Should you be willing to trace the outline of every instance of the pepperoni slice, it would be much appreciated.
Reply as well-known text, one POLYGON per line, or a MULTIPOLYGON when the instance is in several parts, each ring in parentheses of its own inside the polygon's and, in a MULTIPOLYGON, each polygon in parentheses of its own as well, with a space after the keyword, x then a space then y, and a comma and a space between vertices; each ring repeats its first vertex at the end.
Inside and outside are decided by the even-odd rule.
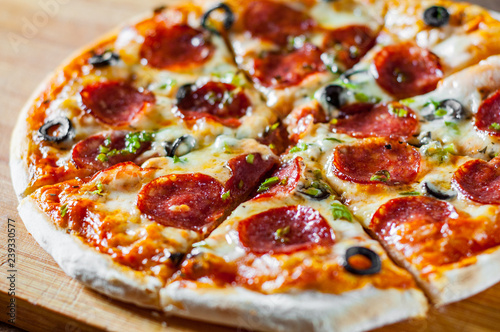
POLYGON ((151 92, 147 91, 141 92, 127 83, 115 81, 110 81, 106 82, 97 82, 86 86, 80 93, 82 100, 83 108, 101 122, 116 127, 126 125, 136 117, 147 105, 155 102, 155 97, 151 92))
POLYGON ((255 80, 264 86, 268 87, 281 88, 292 86, 298 84, 308 76, 316 73, 325 71, 326 67, 321 59, 321 51, 312 44, 306 43, 302 48, 294 50, 289 53, 275 52, 271 52, 261 58, 254 59, 254 68, 252 76, 255 80))
POLYGON ((276 171, 271 175, 271 178, 278 178, 279 180, 275 182, 275 184, 271 186, 266 190, 255 197, 255 199, 259 199, 273 197, 281 197, 285 196, 293 191, 296 187, 300 179, 301 173, 301 164, 302 158, 298 157, 293 160, 283 165, 276 171))
POLYGON ((381 206, 374 215, 370 224, 371 229, 382 238, 393 235, 393 228, 405 223, 425 223, 430 224, 448 220, 450 218, 458 218, 458 214, 453 206, 449 203, 429 197, 421 196, 411 196, 394 199, 381 206))
POLYGON ((72 151, 72 160, 78 168, 87 169, 97 171, 105 169, 116 164, 128 161, 133 161, 141 154, 151 147, 151 142, 142 142, 139 148, 133 153, 124 150, 126 146, 126 139, 127 132, 118 131, 120 132, 113 132, 108 135, 100 134, 91 136, 75 145, 72 151), (101 154, 103 149, 110 152, 114 150, 119 151, 125 151, 122 153, 118 153, 104 154, 101 159, 97 157, 101 154))
POLYGON ((223 186, 215 179, 207 175, 196 173, 193 174, 173 174, 160 177, 152 181, 143 187, 138 196, 138 200, 137 205, 140 211, 153 221, 166 226, 198 231, 202 231, 214 224, 223 216, 230 200, 221 198, 224 193, 223 186))
POLYGON ((418 95, 424 94, 435 89, 438 83, 444 76, 439 58, 434 54, 412 43, 407 42, 399 44, 387 46, 375 55, 374 63, 377 73, 376 81, 382 88, 392 95, 399 99, 409 98, 418 95))
POLYGON ((495 92, 495 93, 485 100, 483 102, 479 108, 475 117, 476 118, 475 122, 476 126, 479 130, 484 131, 490 135, 496 136, 500 136, 500 90, 495 92))
POLYGON ((271 125, 265 133, 263 137, 260 137, 256 140, 260 143, 269 146, 273 152, 277 155, 283 154, 290 145, 289 134, 286 126, 281 122, 277 128, 273 128, 271 125))
POLYGON ((143 44, 140 50, 140 56, 147 61, 148 65, 154 68, 172 70, 174 71, 191 69, 200 66, 211 58, 215 50, 215 48, 203 31, 193 28, 187 25, 176 25, 168 27, 164 25, 158 25, 154 31, 146 36, 143 44))
POLYGON ((319 212, 309 207, 299 206, 289 206, 287 207, 275 208, 258 214, 239 222, 238 229, 240 240, 243 246, 253 253, 260 254, 272 253, 279 254, 291 253, 297 251, 307 249, 319 245, 327 246, 333 244, 335 236, 332 230, 326 221, 319 212))
POLYGON ((333 49, 336 55, 336 59, 342 63, 347 69, 353 66, 375 45, 376 35, 369 27, 362 25, 352 25, 343 27, 330 31, 325 38, 324 47, 326 49, 333 49))
POLYGON ((289 37, 299 36, 311 30, 315 26, 315 22, 305 13, 292 8, 282 3, 271 1, 251 1, 243 15, 244 21, 244 28, 254 37, 269 41, 281 46, 286 46, 289 37))
POLYGON ((469 199, 482 204, 500 204, 500 156, 491 160, 489 163, 479 159, 469 161, 462 165, 454 174, 452 181, 456 188, 469 199))
POLYGON ((413 196, 394 199, 382 205, 374 215, 371 222, 370 227, 375 233, 389 245, 394 247, 401 252, 404 256, 415 264, 426 267, 430 264, 436 266, 457 262, 466 257, 472 256, 489 248, 496 246, 500 243, 500 228, 497 221, 492 221, 481 219, 472 219, 457 212, 451 204, 428 197, 420 196, 413 196))
POLYGON ((277 162, 275 157, 262 158, 261 154, 257 153, 253 153, 251 154, 241 155, 230 160, 227 165, 231 171, 232 175, 225 185, 227 191, 231 191, 231 197, 236 199, 239 197, 243 198, 247 196, 254 187, 261 181, 265 174, 269 172, 277 162))
POLYGON ((334 150, 333 170, 338 177, 345 180, 363 184, 380 183, 391 186, 406 184, 413 182, 417 177, 420 166, 420 155, 418 150, 406 144, 395 141, 368 140, 354 145, 340 145, 334 150))
POLYGON ((338 133, 344 133, 357 138, 375 137, 406 138, 411 136, 417 132, 419 122, 415 114, 410 108, 398 103, 387 103, 374 105, 366 104, 361 108, 354 114, 341 117, 337 119, 335 124, 332 124, 332 131, 338 133))
POLYGON ((181 100, 179 100, 177 106, 186 119, 195 119, 201 117, 208 117, 212 118, 228 127, 238 127, 240 124, 239 118, 244 117, 251 104, 245 93, 233 85, 219 82, 210 82, 195 90, 187 89, 185 94, 181 100))

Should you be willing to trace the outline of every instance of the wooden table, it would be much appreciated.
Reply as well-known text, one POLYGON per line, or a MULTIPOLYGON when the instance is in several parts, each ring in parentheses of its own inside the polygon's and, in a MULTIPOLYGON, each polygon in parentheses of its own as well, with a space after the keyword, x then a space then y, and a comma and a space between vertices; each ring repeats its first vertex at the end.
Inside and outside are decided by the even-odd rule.
MULTIPOLYGON (((129 18, 162 4, 161 0, 0 0, 0 130, 2 134, 0 138, 0 321, 8 322, 7 307, 10 300, 9 291, 7 253, 7 227, 8 219, 15 221, 16 233, 16 277, 15 281, 16 303, 16 318, 14 326, 31 331, 89 331, 93 330, 140 331, 235 331, 233 329, 176 318, 165 318, 156 312, 117 302, 83 287, 63 273, 48 254, 43 251, 26 231, 16 210, 17 201, 12 188, 8 163, 8 150, 11 132, 20 109, 39 82, 65 58, 75 50, 88 43, 118 24, 129 18)), ((498 331, 500 327, 500 285, 469 299, 438 310, 433 309, 426 320, 399 323, 385 328, 382 331, 498 331)), ((496 0, 476 0, 481 4, 500 11, 500 2, 496 0)))

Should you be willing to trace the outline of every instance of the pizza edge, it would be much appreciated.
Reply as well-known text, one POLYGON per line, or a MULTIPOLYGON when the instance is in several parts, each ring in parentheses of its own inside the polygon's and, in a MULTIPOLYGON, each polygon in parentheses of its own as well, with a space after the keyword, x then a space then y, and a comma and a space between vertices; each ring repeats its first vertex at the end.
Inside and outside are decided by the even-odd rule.
POLYGON ((439 267, 431 274, 427 277, 423 276, 420 270, 406 261, 400 253, 384 245, 384 249, 389 255, 414 276, 417 283, 430 299, 435 306, 439 307, 465 299, 487 289, 500 281, 500 247, 492 248, 487 251, 471 257, 465 258, 458 262, 447 266, 439 267))

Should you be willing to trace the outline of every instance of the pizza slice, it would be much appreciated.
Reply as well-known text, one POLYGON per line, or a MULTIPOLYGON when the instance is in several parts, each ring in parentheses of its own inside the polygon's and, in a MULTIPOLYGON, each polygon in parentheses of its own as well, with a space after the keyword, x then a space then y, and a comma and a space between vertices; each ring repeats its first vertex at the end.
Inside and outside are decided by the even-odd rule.
POLYGON ((65 181, 75 177, 88 178, 97 172, 121 162, 131 161, 139 165, 149 158, 185 153, 212 144, 217 136, 223 134, 241 138, 264 138, 264 134, 278 119, 235 65, 222 37, 202 27, 202 9, 190 3, 156 10, 153 16, 124 28, 84 51, 55 73, 49 82, 42 85, 35 101, 25 107, 14 135, 11 161, 16 193, 21 196, 28 195, 39 187, 65 181), (182 145, 181 149, 173 148, 182 145))
POLYGON ((497 36, 500 28, 500 23, 484 9, 474 6, 443 1, 438 2, 432 1, 417 2, 413 1, 388 1, 382 27, 375 44, 357 64, 316 94, 316 99, 325 94, 328 102, 323 105, 326 112, 335 111, 347 105, 358 103, 375 103, 409 99, 434 91, 441 80, 460 70, 476 64, 492 55, 499 53, 497 36))
POLYGON ((238 140, 228 137, 221 136, 209 147, 189 153, 182 157, 159 157, 150 159, 140 167, 131 162, 120 163, 97 173, 90 180, 76 179, 42 187, 21 201, 19 212, 29 230, 40 244, 47 250, 66 273, 93 288, 110 296, 140 305, 158 307, 158 291, 176 270, 193 243, 204 239, 241 202, 245 199, 277 162, 277 158, 268 148, 252 139, 238 140))
POLYGON ((433 92, 403 101, 419 115, 420 127, 420 134, 417 138, 416 145, 436 144, 450 148, 456 154, 489 160, 500 153, 500 147, 498 137, 500 133, 500 119, 498 110, 500 106, 499 92, 500 86, 500 60, 499 56, 493 56, 475 65, 456 73, 445 79, 433 92))
MULTIPOLYGON (((278 0, 267 0, 247 2, 236 0, 217 5, 213 8, 225 8, 226 13, 234 17, 234 26, 229 30, 228 38, 234 51, 236 62, 251 78, 254 84, 267 98, 267 103, 282 115, 286 115, 295 101, 311 95, 319 86, 337 77, 339 73, 352 67, 375 43, 375 39, 381 27, 384 4, 380 1, 344 1, 340 2, 306 1, 287 2, 278 0)), ((211 17, 214 21, 221 20, 216 11, 211 17)))
POLYGON ((412 272, 435 304, 440 305, 460 300, 475 294, 500 281, 498 258, 500 251, 499 223, 498 218, 500 201, 496 190, 499 177, 497 169, 499 164, 498 158, 488 161, 453 155, 448 149, 429 144, 419 148, 412 146, 400 139, 385 137, 355 138, 345 135, 333 134, 325 125, 316 125, 308 138, 303 140, 291 151, 298 155, 311 155, 319 160, 333 189, 341 195, 341 199, 368 231, 381 241, 393 258, 412 272))
POLYGON ((311 155, 298 156, 292 153, 284 156, 279 168, 258 187, 253 199, 242 204, 206 239, 197 243, 175 277, 161 292, 162 305, 166 311, 182 316, 258 330, 295 331, 361 331, 411 317, 421 317, 427 310, 426 300, 409 273, 394 264, 385 253, 381 246, 367 235, 327 184, 319 166, 311 155))

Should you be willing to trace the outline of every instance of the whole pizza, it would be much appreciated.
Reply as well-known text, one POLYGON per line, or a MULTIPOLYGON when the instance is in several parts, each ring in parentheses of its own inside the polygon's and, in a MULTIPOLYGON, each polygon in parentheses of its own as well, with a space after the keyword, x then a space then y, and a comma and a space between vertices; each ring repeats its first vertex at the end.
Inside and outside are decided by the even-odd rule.
POLYGON ((10 162, 14 186, 20 201, 19 212, 30 233, 68 275, 113 298, 189 318, 257 330, 288 331, 364 331, 404 319, 425 317, 429 305, 439 306, 468 297, 500 282, 500 55, 500 22, 479 6, 442 0, 291 0, 224 1, 202 0, 169 4, 111 34, 79 53, 51 75, 23 110, 13 136, 10 162))

